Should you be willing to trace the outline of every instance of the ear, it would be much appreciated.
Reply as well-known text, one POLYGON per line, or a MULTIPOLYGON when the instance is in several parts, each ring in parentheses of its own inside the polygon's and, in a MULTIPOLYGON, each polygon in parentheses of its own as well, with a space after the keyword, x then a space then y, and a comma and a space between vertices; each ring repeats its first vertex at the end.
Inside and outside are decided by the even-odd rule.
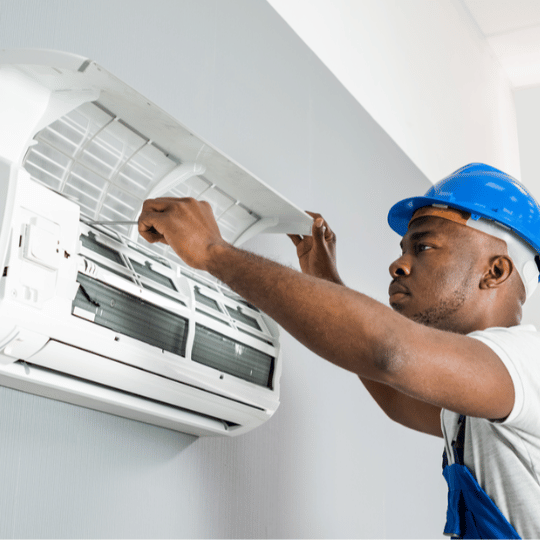
POLYGON ((514 270, 514 266, 512 260, 507 256, 502 255, 491 258, 490 265, 487 271, 484 275, 480 283, 480 289, 496 288, 503 284, 512 274, 514 270))

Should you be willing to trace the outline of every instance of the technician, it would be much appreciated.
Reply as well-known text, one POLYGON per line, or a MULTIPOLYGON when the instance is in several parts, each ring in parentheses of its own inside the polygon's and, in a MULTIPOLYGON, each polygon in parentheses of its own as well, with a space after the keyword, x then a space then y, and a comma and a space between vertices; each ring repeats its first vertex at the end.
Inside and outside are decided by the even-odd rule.
POLYGON ((313 352, 339 366, 357 374, 372 396, 391 419, 415 430, 445 438, 444 472, 449 488, 446 534, 466 538, 540 538, 540 335, 532 325, 521 326, 522 306, 539 282, 540 206, 520 183, 503 172, 483 164, 469 164, 433 186, 424 196, 399 201, 390 211, 387 221, 402 237, 402 255, 390 265, 389 307, 346 287, 340 279, 335 262, 336 236, 322 217, 315 213, 312 236, 290 236, 297 248, 302 273, 234 247, 223 240, 209 204, 191 199, 162 198, 145 201, 139 221, 139 232, 147 241, 167 243, 191 267, 207 271, 268 314, 313 352))

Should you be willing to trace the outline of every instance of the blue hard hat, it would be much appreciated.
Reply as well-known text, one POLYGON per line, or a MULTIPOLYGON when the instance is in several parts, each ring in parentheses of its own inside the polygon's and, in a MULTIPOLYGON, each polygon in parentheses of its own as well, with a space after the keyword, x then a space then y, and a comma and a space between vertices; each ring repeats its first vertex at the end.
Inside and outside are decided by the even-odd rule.
POLYGON ((404 199, 393 206, 389 211, 388 220, 390 227, 402 237, 407 231, 408 225, 415 211, 423 206, 444 205, 471 213, 471 219, 486 218, 506 226, 527 242, 540 255, 540 205, 522 184, 509 175, 493 167, 480 163, 472 163, 461 168, 431 187, 423 196, 404 199))

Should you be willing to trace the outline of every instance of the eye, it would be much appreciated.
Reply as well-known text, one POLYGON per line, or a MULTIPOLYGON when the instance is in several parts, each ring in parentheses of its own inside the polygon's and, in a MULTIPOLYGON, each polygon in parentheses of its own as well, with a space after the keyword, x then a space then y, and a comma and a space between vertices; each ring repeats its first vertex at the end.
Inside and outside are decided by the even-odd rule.
POLYGON ((426 245, 427 244, 418 243, 420 244, 416 244, 415 248, 417 253, 425 251, 432 249, 432 246, 426 245))

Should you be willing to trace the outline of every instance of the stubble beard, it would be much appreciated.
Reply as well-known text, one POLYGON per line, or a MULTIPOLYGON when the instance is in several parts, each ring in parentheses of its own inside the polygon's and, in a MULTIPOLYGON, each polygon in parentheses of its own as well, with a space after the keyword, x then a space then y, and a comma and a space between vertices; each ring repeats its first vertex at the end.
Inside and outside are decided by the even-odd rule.
POLYGON ((410 319, 420 324, 434 328, 445 330, 453 330, 454 324, 453 325, 454 314, 460 310, 466 301, 466 295, 464 287, 454 291, 450 298, 445 300, 441 300, 438 305, 430 307, 411 316, 410 319))
MULTIPOLYGON (((412 321, 437 329, 459 332, 459 321, 456 320, 455 315, 465 304, 472 279, 470 272, 458 288, 456 288, 446 299, 441 299, 437 305, 431 306, 408 317, 412 321)), ((396 311, 401 312, 400 306, 395 306, 396 311)))

